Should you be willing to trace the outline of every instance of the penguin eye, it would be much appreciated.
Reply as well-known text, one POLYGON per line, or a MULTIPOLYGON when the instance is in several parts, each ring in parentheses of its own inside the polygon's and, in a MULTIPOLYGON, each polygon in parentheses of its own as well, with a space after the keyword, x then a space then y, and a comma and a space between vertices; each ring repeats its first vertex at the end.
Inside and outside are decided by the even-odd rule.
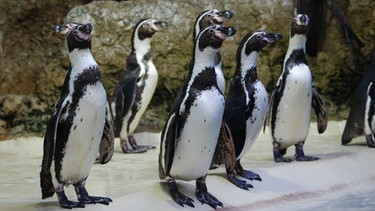
POLYGON ((207 17, 210 18, 212 17, 212 14, 207 14, 207 17))
POLYGON ((257 35, 256 38, 257 39, 259 40, 263 37, 261 35, 257 35))
MULTIPOLYGON (((77 35, 78 34, 77 30, 73 30, 72 33, 73 35, 77 35)), ((79 28, 78 29, 79 31, 79 28)))
POLYGON ((210 29, 209 32, 210 34, 214 34, 215 30, 214 29, 210 29))

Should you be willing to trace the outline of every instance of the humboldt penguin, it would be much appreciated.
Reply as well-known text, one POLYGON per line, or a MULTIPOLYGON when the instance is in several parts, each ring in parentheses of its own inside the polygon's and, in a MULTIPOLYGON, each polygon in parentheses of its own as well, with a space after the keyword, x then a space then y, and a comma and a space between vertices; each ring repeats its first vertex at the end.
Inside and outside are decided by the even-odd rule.
MULTIPOLYGON (((225 10, 211 9, 203 12, 197 17, 194 25, 193 40, 194 41, 198 35, 201 30, 205 28, 214 24, 217 24, 222 25, 224 21, 224 19, 229 19, 233 17, 234 13, 230 10, 225 10)), ((225 78, 222 71, 222 64, 220 52, 216 54, 215 61, 215 70, 217 77, 218 85, 223 94, 225 91, 225 78)))
POLYGON ((290 28, 289 37, 289 45, 287 53, 284 60, 283 70, 277 82, 276 87, 271 95, 270 104, 270 127, 273 143, 273 153, 275 162, 290 162, 291 160, 283 157, 286 153, 287 147, 295 145, 295 159, 298 161, 310 161, 317 160, 320 158, 304 155, 303 146, 309 131, 311 110, 312 107, 317 117, 318 129, 318 133, 323 133, 327 126, 327 113, 325 104, 320 96, 314 86, 312 75, 306 59, 305 48, 309 23, 310 22, 308 16, 304 14, 297 14, 293 20, 290 28))
POLYGON ((224 120, 228 126, 235 149, 235 163, 230 164, 232 167, 227 166, 228 179, 235 185, 244 189, 247 189, 252 186, 244 181, 235 178, 236 173, 242 177, 251 180, 261 180, 260 176, 253 172, 243 169, 240 160, 249 150, 255 141, 265 121, 268 111, 268 95, 264 86, 258 77, 257 73, 256 60, 259 52, 268 44, 280 40, 283 36, 278 33, 274 34, 261 31, 247 33, 240 43, 237 50, 237 64, 235 72, 231 80, 228 94, 226 100, 224 116, 224 120))
POLYGON ((53 113, 48 123, 44 139, 44 149, 43 158, 40 175, 40 184, 42 191, 42 199, 51 197, 56 193, 60 206, 64 208, 85 207, 85 204, 92 204, 99 203, 108 205, 112 200, 106 197, 90 196, 85 188, 86 180, 97 156, 98 151, 100 151, 100 162, 105 163, 109 161, 114 151, 102 147, 113 141, 113 131, 111 125, 106 118, 106 92, 103 86, 98 66, 91 52, 91 40, 92 24, 69 23, 64 26, 58 25, 54 27, 55 31, 65 34, 69 53, 70 66, 67 72, 60 97, 57 102, 53 113), (73 184, 78 198, 78 202, 70 201, 65 194, 64 187, 73 184), (105 154, 101 153, 104 149, 105 154))
POLYGON ((364 120, 365 120, 364 126, 365 124, 364 131, 368 147, 375 148, 375 143, 373 139, 373 135, 375 135, 375 85, 374 81, 370 83, 370 84, 367 91, 367 97, 365 109, 365 116, 364 120))
POLYGON ((150 44, 152 36, 162 28, 168 27, 168 23, 166 22, 153 19, 141 19, 136 25, 133 32, 131 40, 132 48, 131 52, 127 59, 127 67, 123 76, 116 87, 112 96, 109 101, 109 105, 113 120, 116 137, 120 137, 120 142, 123 153, 135 152, 135 153, 147 151, 149 149, 156 148, 153 146, 143 146, 137 145, 133 134, 142 116, 150 102, 157 85, 158 77, 158 73, 152 61, 150 44), (130 147, 128 145, 127 141, 129 141, 130 147))
MULTIPOLYGON (((352 103, 348 119, 347 119, 345 127, 342 136, 341 140, 343 145, 349 144, 352 140, 354 138, 364 135, 365 122, 367 121, 365 117, 365 109, 367 109, 366 104, 368 98, 368 94, 367 94, 370 83, 375 81, 375 28, 374 31, 374 35, 373 39, 374 41, 374 45, 370 60, 370 64, 366 73, 362 79, 356 90, 352 103)), ((368 140, 366 135, 366 140, 369 147, 373 147, 372 142, 368 140)))
POLYGON ((224 27, 221 25, 213 25, 202 30, 199 34, 195 41, 193 55, 189 68, 189 73, 180 93, 175 99, 174 104, 162 132, 159 159, 159 173, 160 179, 167 182, 170 194, 173 200, 178 204, 182 206, 186 205, 194 207, 193 200, 180 192, 177 187, 175 179, 190 181, 190 180, 196 180, 196 189, 195 193, 196 197, 201 203, 205 203, 214 208, 219 206, 223 206, 221 202, 208 192, 206 184, 206 176, 212 160, 219 134, 225 106, 225 100, 223 95, 218 86, 214 66, 215 57, 226 38, 235 34, 236 30, 232 27, 224 27))

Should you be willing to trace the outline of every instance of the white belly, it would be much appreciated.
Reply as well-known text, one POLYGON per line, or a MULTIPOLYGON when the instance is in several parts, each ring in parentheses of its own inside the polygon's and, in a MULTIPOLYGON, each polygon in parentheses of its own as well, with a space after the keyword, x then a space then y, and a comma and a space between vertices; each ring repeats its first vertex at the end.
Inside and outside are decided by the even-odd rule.
POLYGON ((225 78, 222 71, 221 65, 222 63, 220 62, 219 64, 214 67, 216 75, 217 80, 217 84, 219 88, 224 95, 225 91, 225 78))
POLYGON ((290 70, 290 73, 287 78, 283 95, 277 109, 274 136, 275 140, 279 143, 281 148, 285 148, 305 140, 308 134, 310 122, 312 95, 312 78, 311 73, 308 67, 304 65, 300 65, 290 70))
POLYGON ((172 166, 170 172, 171 176, 184 180, 193 180, 206 175, 211 163, 217 142, 219 133, 221 126, 225 103, 224 98, 219 91, 216 89, 212 91, 211 90, 205 91, 193 102, 193 106, 189 109, 191 110, 180 136, 176 141, 176 146, 172 166))
POLYGON ((257 91, 256 89, 255 96, 256 96, 254 110, 253 108, 252 116, 246 122, 246 138, 244 147, 237 159, 238 160, 245 155, 252 146, 254 143, 259 134, 259 133, 263 126, 264 121, 267 115, 268 109, 268 95, 266 90, 261 82, 259 81, 256 85, 257 91))
POLYGON ((87 177, 95 160, 98 153, 100 141, 101 141, 104 125, 106 105, 106 94, 102 86, 88 86, 87 91, 83 98, 80 101, 78 107, 79 110, 76 114, 73 125, 70 131, 69 139, 67 142, 65 153, 62 164, 61 178, 68 184, 74 184, 87 177))
POLYGON ((147 81, 145 85, 144 89, 141 95, 141 101, 139 102, 135 102, 136 104, 132 106, 139 106, 139 110, 136 114, 133 120, 130 123, 129 120, 130 116, 133 115, 131 110, 128 114, 124 119, 124 123, 121 130, 120 136, 124 139, 131 134, 132 134, 138 125, 141 118, 143 114, 147 108, 151 100, 157 85, 158 79, 158 74, 155 67, 151 61, 148 65, 149 65, 149 69, 147 81), (127 128, 129 124, 129 130, 127 130, 127 128))

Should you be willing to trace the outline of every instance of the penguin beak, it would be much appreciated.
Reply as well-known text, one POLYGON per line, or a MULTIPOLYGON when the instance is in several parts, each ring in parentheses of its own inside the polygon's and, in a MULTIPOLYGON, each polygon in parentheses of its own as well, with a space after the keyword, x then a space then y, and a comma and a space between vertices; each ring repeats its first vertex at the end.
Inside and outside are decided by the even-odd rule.
POLYGON ((234 16, 234 12, 230 10, 222 10, 220 11, 219 11, 218 15, 223 18, 228 19, 232 18, 234 16))
POLYGON ((212 22, 215 24, 221 24, 225 21, 221 18, 230 19, 232 16, 233 18, 234 13, 232 11, 228 10, 215 10, 217 9, 213 10, 212 22))
POLYGON ((157 21, 154 23, 157 27, 164 28, 168 28, 169 27, 169 23, 165 21, 157 21))
POLYGON ((215 35, 220 38, 220 39, 225 40, 227 37, 232 36, 235 34, 236 34, 236 29, 233 27, 225 27, 221 25, 217 25, 216 28, 217 29, 215 35))
POLYGON ((265 41, 269 43, 271 43, 279 40, 283 38, 283 35, 279 33, 266 33, 266 34, 263 39, 265 41))
POLYGON ((85 25, 83 25, 80 29, 80 31, 87 35, 90 35, 92 31, 93 27, 94 26, 90 23, 89 23, 85 25))

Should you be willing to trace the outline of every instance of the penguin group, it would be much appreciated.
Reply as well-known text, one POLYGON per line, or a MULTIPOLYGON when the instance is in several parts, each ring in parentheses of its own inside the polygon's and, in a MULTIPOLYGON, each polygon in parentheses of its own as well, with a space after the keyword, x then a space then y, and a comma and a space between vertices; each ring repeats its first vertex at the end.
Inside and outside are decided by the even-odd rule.
MULTIPOLYGON (((320 158, 305 155, 303 148, 309 130, 311 110, 316 114, 319 134, 324 132, 328 123, 327 109, 323 99, 315 88, 312 74, 306 59, 305 47, 310 20, 306 14, 297 14, 291 22, 289 36, 289 46, 284 59, 283 68, 274 90, 269 98, 266 88, 258 77, 257 62, 258 55, 263 48, 282 39, 284 35, 260 30, 248 32, 239 43, 236 56, 237 63, 227 91, 222 66, 220 50, 225 40, 236 35, 237 29, 232 26, 223 26, 224 22, 234 16, 234 11, 211 9, 203 12, 197 17, 194 25, 192 54, 186 78, 174 100, 167 119, 161 132, 158 163, 160 180, 167 185, 170 196, 178 205, 194 207, 194 200, 182 193, 178 188, 176 180, 196 181, 195 196, 198 201, 213 208, 223 207, 223 203, 208 191, 206 179, 210 169, 225 165, 228 180, 236 186, 247 190, 254 187, 244 179, 262 181, 261 176, 252 171, 244 169, 240 161, 249 151, 268 120, 272 141, 274 162, 289 162, 293 159, 284 157, 288 147, 295 145, 295 161, 314 161, 320 158)), ((65 35, 69 54, 70 66, 67 72, 62 90, 48 124, 44 139, 44 150, 40 178, 43 200, 56 194, 60 206, 64 208, 85 207, 85 204, 99 203, 108 205, 112 201, 109 197, 90 196, 86 190, 85 183, 99 151, 99 163, 104 164, 110 161, 113 154, 115 137, 119 137, 122 153, 140 153, 157 147, 138 145, 134 137, 134 132, 138 125, 142 116, 150 102, 157 85, 158 73, 151 56, 151 38, 156 32, 169 26, 168 22, 150 18, 141 20, 135 25, 131 40, 131 51, 128 57, 125 70, 112 95, 108 95, 103 85, 98 66, 91 52, 91 40, 92 24, 71 23, 55 26, 54 30, 65 35), (72 184, 75 188, 78 202, 68 200, 63 188, 72 184)), ((371 134, 375 127, 375 86, 372 82, 367 90, 366 117, 369 121, 365 128, 367 142, 374 144, 371 134)))

